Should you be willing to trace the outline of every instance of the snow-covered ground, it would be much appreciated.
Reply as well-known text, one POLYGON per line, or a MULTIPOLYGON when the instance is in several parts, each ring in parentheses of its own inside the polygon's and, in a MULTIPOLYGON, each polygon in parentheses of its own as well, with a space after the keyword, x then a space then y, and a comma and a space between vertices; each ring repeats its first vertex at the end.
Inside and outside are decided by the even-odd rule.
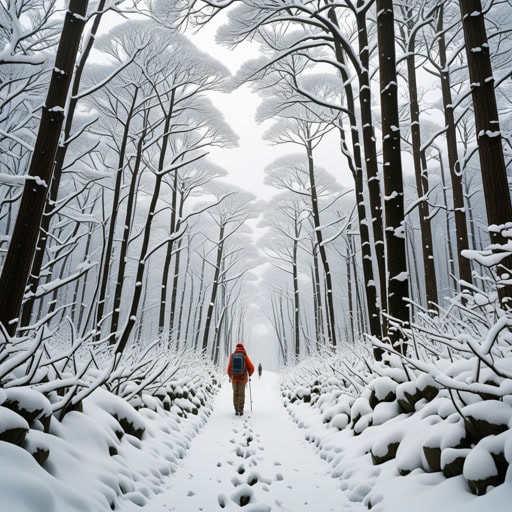
MULTIPOLYGON (((477 498, 470 492, 462 475, 447 479, 439 472, 428 472, 416 469, 404 477, 398 474, 396 458, 375 466, 369 454, 370 448, 397 431, 407 433, 410 439, 419 441, 426 424, 419 415, 404 415, 367 429, 356 437, 351 428, 334 428, 332 422, 328 423, 320 409, 300 400, 283 403, 280 375, 264 371, 262 379, 252 378, 253 411, 250 411, 248 388, 245 416, 235 416, 231 402, 231 386, 226 378, 222 378, 220 390, 195 413, 183 415, 177 406, 166 412, 156 402, 149 408, 133 409, 120 399, 100 390, 84 401, 84 414, 71 412, 60 422, 55 422, 49 434, 31 428, 22 448, 0 440, 0 509, 11 512, 57 512, 80 511, 102 512, 114 509, 123 512, 145 512, 239 510, 254 512, 281 511, 357 512, 370 509, 379 512, 454 512, 509 511, 512 501, 512 477, 509 469, 505 483, 477 498), (130 418, 133 427, 145 428, 141 439, 125 430, 121 436, 119 422, 114 416, 130 418), (42 468, 33 458, 35 447, 49 448, 50 456, 42 468)), ((8 413, 0 406, 0 422, 8 421, 8 413)))
MULTIPOLYGON (((214 411, 205 427, 193 442, 190 451, 180 464, 175 475, 169 481, 166 490, 141 510, 145 512, 184 511, 242 510, 253 512, 266 512, 271 510, 296 512, 303 511, 332 512, 342 510, 347 512, 367 510, 361 503, 350 503, 347 493, 342 492, 338 479, 331 478, 329 465, 315 454, 314 447, 305 440, 303 431, 296 427, 282 404, 278 374, 265 372, 261 379, 253 378, 251 385, 253 405, 252 413, 249 404, 249 388, 247 387, 246 411, 243 417, 236 417, 233 410, 231 386, 226 380, 217 397, 214 411)), ((130 512, 141 509, 136 507, 122 509, 130 512)))

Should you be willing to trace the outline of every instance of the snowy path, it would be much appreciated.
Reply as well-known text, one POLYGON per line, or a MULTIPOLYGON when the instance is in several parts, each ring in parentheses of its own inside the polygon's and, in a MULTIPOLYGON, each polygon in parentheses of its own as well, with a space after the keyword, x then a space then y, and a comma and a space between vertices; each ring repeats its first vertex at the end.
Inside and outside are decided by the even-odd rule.
POLYGON ((137 509, 143 512, 163 512, 172 511, 183 512, 225 510, 243 510, 247 512, 289 512, 314 511, 329 512, 333 511, 356 512, 367 510, 361 503, 351 503, 341 489, 338 481, 330 477, 327 464, 316 455, 313 448, 303 439, 303 434, 293 423, 281 403, 278 376, 271 373, 264 373, 262 379, 252 378, 253 412, 249 410, 249 391, 247 387, 246 412, 242 418, 234 415, 230 382, 226 380, 217 397, 214 411, 202 431, 193 441, 190 449, 174 475, 170 477, 169 486, 145 506, 137 509))

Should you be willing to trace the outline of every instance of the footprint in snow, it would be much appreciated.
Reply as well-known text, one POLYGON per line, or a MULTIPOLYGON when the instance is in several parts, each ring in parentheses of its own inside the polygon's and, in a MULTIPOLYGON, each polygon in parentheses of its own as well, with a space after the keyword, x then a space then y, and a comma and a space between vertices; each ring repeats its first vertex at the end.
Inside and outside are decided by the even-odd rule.
POLYGON ((217 497, 217 499, 218 503, 221 508, 225 508, 226 507, 227 499, 225 495, 223 494, 219 494, 217 497))
POLYGON ((235 452, 238 457, 246 459, 250 457, 255 454, 254 450, 250 449, 243 449, 240 445, 235 451, 235 452))
POLYGON ((248 486, 244 484, 238 488, 231 496, 231 500, 235 503, 244 508, 247 504, 254 502, 254 497, 253 490, 248 486))

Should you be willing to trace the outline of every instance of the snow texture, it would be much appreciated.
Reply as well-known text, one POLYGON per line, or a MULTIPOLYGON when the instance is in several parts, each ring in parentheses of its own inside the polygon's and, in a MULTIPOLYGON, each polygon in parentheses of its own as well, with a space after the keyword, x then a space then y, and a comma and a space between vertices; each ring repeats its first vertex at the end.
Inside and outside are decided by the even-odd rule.
MULTIPOLYGON (((503 450, 508 461, 512 458, 512 438, 508 430, 497 436, 486 437, 474 450, 465 449, 464 474, 446 480, 440 472, 428 472, 420 445, 452 445, 460 440, 462 423, 443 399, 419 405, 413 414, 397 414, 392 381, 386 377, 380 378, 356 400, 342 390, 334 378, 325 378, 321 394, 304 385, 294 388, 289 377, 264 371, 262 378, 253 378, 246 394, 246 409, 243 417, 234 416, 231 387, 226 378, 216 397, 194 414, 183 414, 183 407, 192 403, 183 396, 168 412, 146 396, 146 406, 137 410, 123 400, 105 391, 97 390, 84 401, 84 412, 69 412, 60 423, 53 418, 49 433, 31 428, 22 447, 0 440, 0 498, 3 510, 22 512, 108 511, 141 512, 240 510, 256 512, 281 511, 361 512, 370 509, 379 512, 439 511, 456 512, 505 511, 512 500, 512 478, 509 471, 506 482, 479 497, 469 491, 465 478, 483 479, 497 472, 492 454, 503 450), (400 444, 396 457, 377 465, 372 464, 370 452, 382 455, 394 441, 400 444), (358 436, 348 425, 354 411, 365 425, 358 436), (49 450, 50 457, 40 466, 32 455, 37 450, 49 450), (127 420, 136 435, 127 433, 120 418, 127 420), (437 413, 442 410, 450 414, 444 421, 437 413)), ((472 406, 475 416, 489 415, 497 421, 510 420, 509 405, 498 408, 483 402, 478 407, 472 406)), ((33 392, 20 390, 20 399, 27 407, 45 411, 46 404, 37 399, 33 392)), ((461 450, 447 448, 442 451, 442 464, 450 463, 461 455, 461 450)), ((13 412, 1 407, 0 416, 5 425, 13 412)), ((11 390, 3 390, 0 399, 2 404, 11 390)))

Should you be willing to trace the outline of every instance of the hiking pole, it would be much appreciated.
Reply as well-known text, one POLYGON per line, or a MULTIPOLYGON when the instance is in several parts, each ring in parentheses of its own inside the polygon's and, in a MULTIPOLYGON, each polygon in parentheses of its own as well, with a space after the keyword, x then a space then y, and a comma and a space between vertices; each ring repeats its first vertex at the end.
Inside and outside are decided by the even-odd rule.
POLYGON ((252 398, 252 393, 251 384, 251 380, 249 377, 249 389, 250 399, 250 403, 251 413, 253 409, 252 406, 253 403, 252 398))

